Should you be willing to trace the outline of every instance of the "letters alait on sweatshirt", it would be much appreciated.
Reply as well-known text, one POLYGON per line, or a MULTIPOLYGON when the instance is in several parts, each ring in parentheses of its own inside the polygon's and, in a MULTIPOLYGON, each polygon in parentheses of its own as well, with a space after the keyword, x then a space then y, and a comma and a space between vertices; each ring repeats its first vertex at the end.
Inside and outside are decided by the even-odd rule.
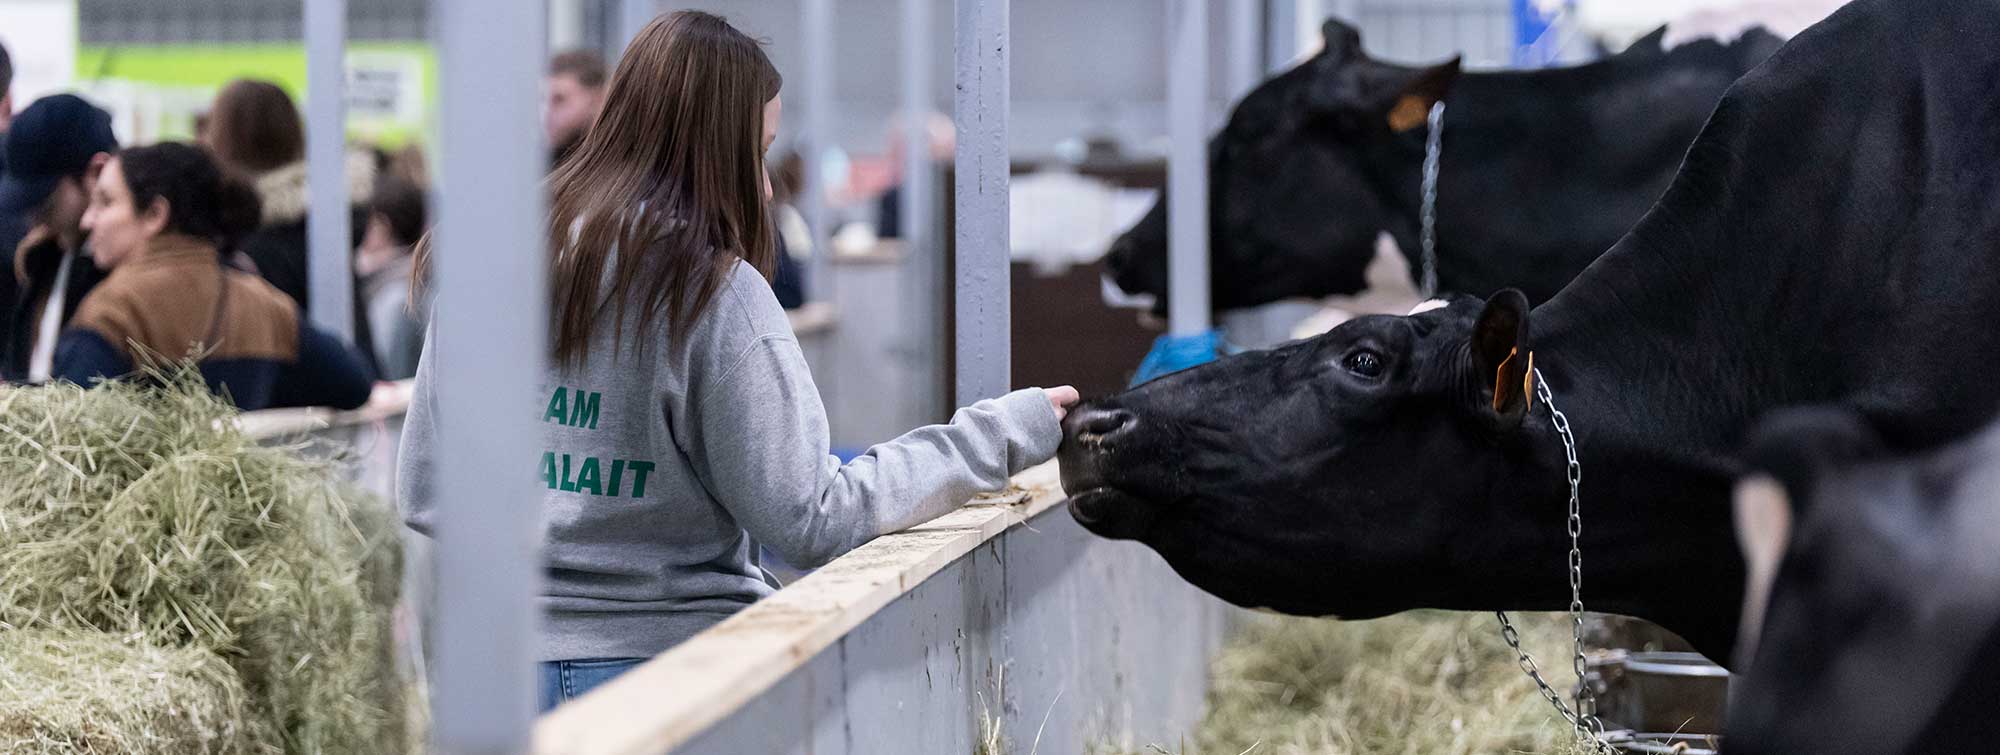
MULTIPOLYGON (((540 464, 540 474, 548 489, 599 496, 640 498, 644 496, 648 477, 655 468, 654 462, 647 460, 609 459, 545 451, 540 464)), ((547 403, 542 420, 589 431, 597 429, 602 394, 579 389, 572 391, 565 387, 557 387, 547 403)))

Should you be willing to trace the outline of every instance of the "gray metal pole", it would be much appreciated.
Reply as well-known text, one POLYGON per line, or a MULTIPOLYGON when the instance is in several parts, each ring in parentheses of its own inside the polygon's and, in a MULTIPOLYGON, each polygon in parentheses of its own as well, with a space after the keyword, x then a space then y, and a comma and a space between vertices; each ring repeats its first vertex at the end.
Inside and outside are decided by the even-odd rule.
POLYGON ((1263 69, 1268 73, 1278 73, 1288 68, 1298 49, 1298 30, 1301 23, 1310 22, 1298 13, 1297 0, 1265 0, 1267 16, 1267 48, 1263 69))
POLYGON ((307 58, 306 116, 309 193, 308 242, 310 316, 314 323, 352 343, 354 336, 351 233, 345 157, 344 54, 347 0, 306 0, 304 20, 307 58))
POLYGON ((549 12, 548 36, 550 49, 556 51, 565 51, 579 48, 584 44, 585 0, 550 0, 548 4, 549 12))
POLYGON ((933 107, 931 93, 931 7, 935 0, 903 0, 901 4, 902 122, 904 175, 899 210, 904 256, 904 291, 913 343, 907 354, 914 381, 908 388, 910 404, 919 407, 922 422, 940 421, 942 381, 943 306, 941 245, 936 244, 932 224, 936 209, 927 122, 933 107))
POLYGON ((802 49, 805 67, 803 81, 804 126, 799 141, 804 173, 800 206, 811 232, 812 250, 806 283, 810 300, 821 301, 831 299, 831 231, 823 176, 821 172, 822 158, 833 146, 834 101, 833 84, 836 61, 833 55, 834 25, 831 0, 801 0, 802 49))
POLYGON ((1228 61, 1228 96, 1231 104, 1246 94, 1262 80, 1264 71, 1263 60, 1265 49, 1262 43, 1263 0, 1228 0, 1228 28, 1229 38, 1228 61))
POLYGON ((960 406, 1001 395, 1009 389, 1011 368, 1009 191, 1010 157, 1008 138, 1010 79, 1009 0, 959 0, 956 13, 955 88, 956 157, 955 162, 956 349, 955 402, 960 406))
POLYGON ((544 50, 546 13, 496 12, 488 0, 441 0, 437 3, 442 117, 437 268, 439 287, 433 346, 439 437, 437 597, 433 734, 438 751, 452 755, 525 752, 535 709, 534 596, 539 590, 539 501, 533 469, 540 446, 534 408, 546 367, 545 212, 540 186, 545 148, 537 116, 543 56, 522 52, 544 50))
POLYGON ((1207 0, 1163 0, 1169 11, 1168 111, 1170 140, 1169 163, 1169 333, 1178 336, 1196 335, 1210 330, 1208 231, 1207 99, 1208 69, 1207 0))

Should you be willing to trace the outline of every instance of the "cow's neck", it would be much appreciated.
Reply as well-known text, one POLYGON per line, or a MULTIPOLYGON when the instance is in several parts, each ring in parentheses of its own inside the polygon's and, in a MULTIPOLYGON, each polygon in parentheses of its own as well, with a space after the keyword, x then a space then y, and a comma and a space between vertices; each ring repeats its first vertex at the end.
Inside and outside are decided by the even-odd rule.
MULTIPOLYGON (((1585 600, 1590 607, 1648 618, 1680 633, 1712 658, 1726 662, 1737 629, 1744 570, 1733 533, 1730 496, 1744 433, 1755 417, 1783 405, 1834 400, 1812 360, 1799 358, 1799 344, 1814 337, 1800 322, 1773 315, 1770 291, 1785 291, 1792 312, 1828 312, 1822 268, 1785 263, 1766 254, 1770 224, 1745 223, 1709 197, 1730 196, 1729 188, 1747 185, 1742 162, 1702 164, 1705 157, 1729 152, 1727 135, 1709 134, 1660 205, 1595 265, 1531 317, 1537 363, 1574 428, 1583 465, 1585 600)), ((1825 226, 1795 223, 1786 228, 1799 248, 1832 248, 1825 226)), ((1563 458, 1553 434, 1537 423, 1543 456, 1563 458)), ((1566 533, 1550 525, 1552 544, 1567 548, 1566 533)))

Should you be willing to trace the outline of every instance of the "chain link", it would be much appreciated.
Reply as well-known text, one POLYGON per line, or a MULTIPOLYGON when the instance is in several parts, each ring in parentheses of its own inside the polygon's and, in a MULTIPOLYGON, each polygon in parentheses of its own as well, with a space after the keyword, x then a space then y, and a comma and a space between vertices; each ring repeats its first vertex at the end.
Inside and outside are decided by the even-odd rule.
POLYGON ((1572 665, 1577 681, 1573 696, 1573 708, 1546 682, 1534 658, 1521 647, 1518 631, 1505 611, 1496 612, 1503 639, 1516 654, 1521 670, 1533 680, 1541 693, 1572 727, 1579 741, 1588 741, 1593 752, 1610 753, 1614 750, 1604 741, 1604 725, 1595 712, 1595 692, 1586 681, 1586 659, 1583 649, 1582 555, 1580 545, 1582 527, 1580 499, 1581 466, 1577 453, 1577 446, 1567 418, 1555 405, 1547 382, 1538 369, 1534 371, 1537 396, 1549 409, 1554 427, 1563 442, 1566 455, 1569 498, 1567 529, 1571 545, 1568 555, 1569 584, 1571 589, 1572 665))
POLYGON ((1437 294, 1436 220, 1437 187, 1441 156, 1441 133, 1445 103, 1441 100, 1434 103, 1428 112, 1425 160, 1423 164, 1420 213, 1422 262, 1423 268, 1420 290, 1422 298, 1429 299, 1437 294))

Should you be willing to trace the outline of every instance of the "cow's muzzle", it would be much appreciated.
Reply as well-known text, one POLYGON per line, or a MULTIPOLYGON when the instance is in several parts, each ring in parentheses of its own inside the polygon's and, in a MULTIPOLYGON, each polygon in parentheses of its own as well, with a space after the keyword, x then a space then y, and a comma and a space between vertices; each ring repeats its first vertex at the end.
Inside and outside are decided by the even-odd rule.
POLYGON ((1116 485, 1111 475, 1119 451, 1129 444, 1139 425, 1136 415, 1123 409, 1083 404, 1072 409, 1063 422, 1064 437, 1057 453, 1063 487, 1070 497, 1069 505, 1073 518, 1093 532, 1105 537, 1135 539, 1150 526, 1152 507, 1116 485))

